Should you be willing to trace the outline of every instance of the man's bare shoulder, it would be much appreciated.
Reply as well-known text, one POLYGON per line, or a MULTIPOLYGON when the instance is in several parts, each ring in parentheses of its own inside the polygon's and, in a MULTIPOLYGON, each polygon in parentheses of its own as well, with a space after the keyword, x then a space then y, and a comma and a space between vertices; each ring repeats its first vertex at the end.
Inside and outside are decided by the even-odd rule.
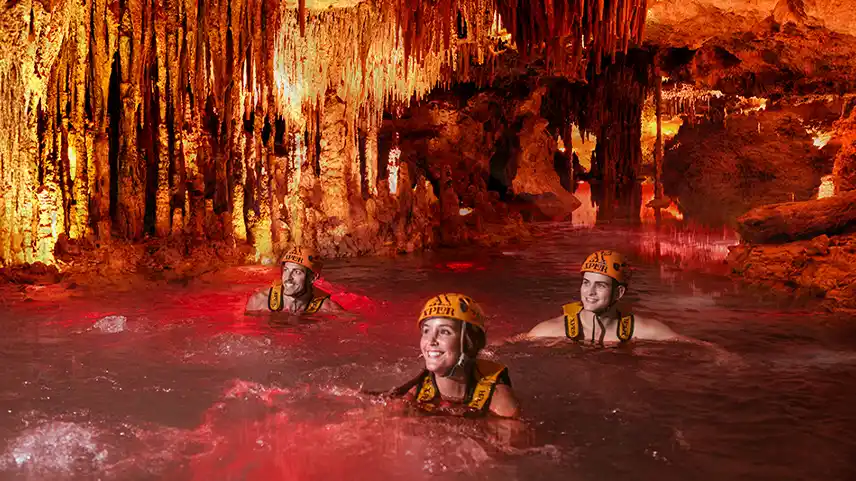
POLYGON ((665 324, 652 318, 634 315, 634 337, 641 340, 655 340, 659 341, 668 340, 679 340, 681 337, 665 324))
POLYGON ((564 337, 565 335, 564 316, 559 316, 554 318, 541 322, 529 331, 528 337, 564 337))
POLYGON ((248 300, 245 310, 246 312, 251 313, 265 312, 269 311, 268 302, 269 288, 262 288, 253 293, 248 300))

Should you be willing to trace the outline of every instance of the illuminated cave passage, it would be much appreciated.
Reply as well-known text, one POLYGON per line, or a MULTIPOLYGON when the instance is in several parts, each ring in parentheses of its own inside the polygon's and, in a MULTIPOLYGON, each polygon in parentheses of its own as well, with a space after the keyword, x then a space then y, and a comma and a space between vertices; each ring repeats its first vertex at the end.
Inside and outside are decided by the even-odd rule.
POLYGON ((543 54, 559 59, 567 47, 578 60, 551 65, 551 71, 574 76, 584 55, 597 60, 630 47, 642 34, 644 5, 631 1, 606 6, 576 0, 556 7, 555 15, 529 22, 520 21, 541 3, 478 0, 438 3, 373 1, 299 5, 271 1, 239 0, 210 5, 203 2, 141 3, 9 4, 3 14, 10 19, 4 33, 8 53, 3 57, 3 140, 4 206, 0 218, 0 256, 5 264, 54 261, 54 247, 60 236, 72 241, 121 239, 139 241, 146 237, 188 236, 250 243, 257 259, 274 254, 290 243, 313 244, 329 255, 372 253, 392 241, 392 251, 420 249, 429 239, 405 246, 378 233, 382 230, 413 239, 430 213, 415 214, 391 229, 383 229, 376 211, 409 210, 432 200, 386 191, 403 177, 418 189, 432 167, 417 168, 404 152, 406 166, 391 177, 377 139, 385 111, 397 115, 435 89, 464 79, 484 86, 505 75, 507 42, 514 42, 528 58, 543 54), (572 40, 566 45, 544 44, 546 31, 572 40))
MULTIPOLYGON (((688 222, 752 230, 737 219, 753 208, 773 203, 817 199, 820 188, 834 194, 853 189, 852 26, 831 2, 768 2, 734 9, 733 23, 718 14, 681 9, 671 0, 653 2, 473 0, 426 2, 232 0, 215 5, 202 2, 42 3, 7 2, 2 40, 7 47, 0 59, 0 182, 0 264, 13 267, 39 262, 68 270, 76 257, 109 252, 112 244, 160 246, 186 253, 211 245, 236 262, 269 262, 291 245, 313 246, 326 257, 397 253, 474 243, 492 245, 527 236, 528 222, 571 220, 591 215, 599 222, 644 223, 644 209, 688 222), (587 182, 585 206, 575 194, 582 180, 587 182), (654 198, 643 198, 643 185, 654 185, 654 198)), ((849 216, 843 226, 828 233, 848 233, 849 216)), ((801 239, 824 230, 809 226, 801 239)))

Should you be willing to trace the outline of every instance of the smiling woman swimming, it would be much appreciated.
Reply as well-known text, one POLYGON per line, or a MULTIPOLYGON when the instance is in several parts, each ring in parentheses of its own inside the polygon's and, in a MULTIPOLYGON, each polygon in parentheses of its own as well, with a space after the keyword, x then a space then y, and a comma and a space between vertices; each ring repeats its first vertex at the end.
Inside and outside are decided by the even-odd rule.
POLYGON ((411 398, 418 408, 425 412, 474 416, 492 414, 503 417, 515 417, 519 415, 519 406, 513 394, 507 368, 500 364, 476 357, 486 343, 484 312, 470 297, 461 294, 449 293, 433 297, 426 303, 417 321, 421 332, 420 349, 425 362, 425 368, 417 377, 389 394, 411 398))

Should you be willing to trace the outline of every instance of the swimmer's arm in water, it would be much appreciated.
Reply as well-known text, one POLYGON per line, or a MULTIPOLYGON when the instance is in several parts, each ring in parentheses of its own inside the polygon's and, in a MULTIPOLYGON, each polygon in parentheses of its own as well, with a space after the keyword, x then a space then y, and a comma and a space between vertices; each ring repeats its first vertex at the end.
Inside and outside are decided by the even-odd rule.
POLYGON ((682 342, 702 346, 711 350, 715 356, 715 362, 719 364, 739 362, 739 357, 720 346, 714 343, 679 334, 675 332, 661 322, 651 319, 642 319, 637 316, 634 337, 641 340, 667 341, 682 342))
POLYGON ((496 384, 494 391, 488 410, 494 415, 507 418, 514 418, 520 416, 520 407, 510 386, 505 384, 496 384))
POLYGON ((270 312, 268 305, 268 289, 263 289, 254 293, 249 299, 246 306, 245 311, 246 314, 256 314, 264 312, 270 312))
POLYGON ((662 322, 652 319, 635 316, 634 338, 641 340, 685 342, 695 344, 704 345, 710 347, 714 346, 719 347, 714 344, 677 333, 662 322))
POLYGON ((540 323, 533 328, 526 334, 515 336, 510 340, 520 340, 543 337, 565 337, 565 333, 564 316, 558 316, 558 317, 547 320, 540 323))
POLYGON ((324 313, 343 313, 347 312, 343 307, 334 301, 330 298, 325 300, 320 309, 319 312, 324 313))
POLYGON ((666 341, 670 340, 675 341, 687 341, 691 339, 680 335, 675 332, 665 324, 659 321, 653 319, 634 316, 634 338, 641 340, 666 341))
POLYGON ((425 374, 422 370, 418 375, 401 385, 385 391, 361 390, 364 394, 380 396, 384 398, 398 398, 415 396, 418 385, 422 380, 425 374))

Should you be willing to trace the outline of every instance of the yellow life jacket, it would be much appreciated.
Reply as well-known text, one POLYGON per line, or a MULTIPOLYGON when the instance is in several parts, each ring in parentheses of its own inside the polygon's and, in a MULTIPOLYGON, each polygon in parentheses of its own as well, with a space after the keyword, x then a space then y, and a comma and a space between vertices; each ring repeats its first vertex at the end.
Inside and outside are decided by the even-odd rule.
MULTIPOLYGON (((474 413, 486 413, 489 406, 498 380, 507 370, 505 365, 477 358, 475 372, 475 387, 467 400, 466 397, 463 403, 474 413)), ((433 411, 440 397, 439 390, 436 384, 432 373, 425 371, 415 397, 415 401, 418 407, 429 412, 433 411)))
MULTIPOLYGON (((581 341, 585 341, 585 335, 579 313, 584 309, 582 303, 578 302, 574 302, 563 306, 566 336, 571 339, 581 341)), ((633 337, 635 320, 633 315, 623 316, 619 313, 619 321, 616 327, 616 336, 620 343, 628 342, 633 337)))
MULTIPOLYGON (((268 300, 268 306, 271 311, 280 311, 284 308, 283 293, 283 287, 281 282, 278 281, 273 283, 273 284, 269 291, 268 300)), ((308 314, 313 314, 319 311, 325 300, 331 296, 325 292, 313 288, 313 298, 308 304, 303 313, 308 314)))

